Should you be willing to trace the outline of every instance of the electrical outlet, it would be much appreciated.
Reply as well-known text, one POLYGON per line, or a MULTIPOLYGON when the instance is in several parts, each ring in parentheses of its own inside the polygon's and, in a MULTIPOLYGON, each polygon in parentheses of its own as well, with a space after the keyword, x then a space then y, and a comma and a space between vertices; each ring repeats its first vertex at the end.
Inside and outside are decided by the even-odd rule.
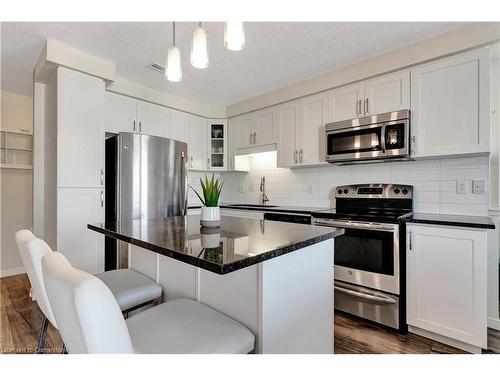
POLYGON ((473 188, 472 193, 475 194, 484 194, 485 192, 485 181, 483 180, 474 180, 473 183, 473 188))
POLYGON ((456 193, 459 194, 467 194, 467 181, 463 180, 457 180, 456 183, 456 193))
POLYGON ((242 185, 239 185, 239 192, 241 193, 245 193, 246 191, 246 187, 243 183, 242 185))
POLYGON ((309 184, 308 183, 307 188, 308 193, 314 193, 314 184, 309 184))

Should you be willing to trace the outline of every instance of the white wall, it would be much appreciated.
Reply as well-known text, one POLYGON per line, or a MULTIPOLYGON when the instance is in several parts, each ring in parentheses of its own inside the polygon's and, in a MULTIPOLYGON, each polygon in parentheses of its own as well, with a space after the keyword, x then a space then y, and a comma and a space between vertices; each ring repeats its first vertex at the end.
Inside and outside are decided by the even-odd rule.
POLYGON ((418 212, 475 215, 488 215, 488 191, 484 194, 471 194, 472 179, 480 179, 485 181, 486 189, 488 189, 488 157, 470 157, 453 159, 436 159, 408 162, 401 162, 344 166, 334 166, 328 165, 314 168, 253 170, 247 173, 236 172, 222 173, 223 179, 226 180, 222 200, 227 202, 258 203, 260 176, 266 176, 266 192, 270 200, 269 204, 321 207, 334 207, 333 194, 337 185, 364 183, 394 183, 415 185, 414 211, 418 212), (456 180, 467 180, 470 191, 466 194, 456 194, 456 180))
MULTIPOLYGON (((19 257, 16 246, 14 236, 16 231, 23 229, 32 227, 32 170, 10 169, 0 169, 1 189, 1 237, 0 242, 1 246, 0 257, 0 275, 1 277, 23 272, 22 267, 22 263, 19 257)), ((32 98, 3 91, 1 94, 1 115, 0 126, 10 128, 21 128, 32 129, 33 120, 32 98)))

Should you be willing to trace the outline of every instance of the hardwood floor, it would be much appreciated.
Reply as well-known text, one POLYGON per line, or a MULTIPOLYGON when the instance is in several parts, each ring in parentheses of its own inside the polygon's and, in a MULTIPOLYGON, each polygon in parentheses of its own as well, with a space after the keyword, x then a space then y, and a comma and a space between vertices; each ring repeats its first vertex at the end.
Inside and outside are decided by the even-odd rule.
MULTIPOLYGON (((29 296, 29 291, 30 285, 26 275, 16 275, 18 276, 5 277, 0 279, 0 313, 1 317, 0 338, 0 353, 36 353, 39 332, 43 318, 43 314, 36 303, 29 296)), ((47 353, 62 353, 63 344, 58 332, 50 323, 49 325, 45 348, 47 353)))
MULTIPOLYGON (((399 334, 361 320, 337 313, 335 317, 335 354, 398 354, 409 353, 413 354, 440 353, 465 353, 460 350, 414 334, 399 334)), ((29 298, 29 282, 25 274, 0 279, 0 353, 35 353, 36 349, 39 330, 42 322, 43 316, 36 303, 29 298)), ((49 324, 46 346, 47 353, 61 353, 63 343, 57 330, 49 324)), ((490 339, 500 341, 500 332, 491 330, 490 339)))

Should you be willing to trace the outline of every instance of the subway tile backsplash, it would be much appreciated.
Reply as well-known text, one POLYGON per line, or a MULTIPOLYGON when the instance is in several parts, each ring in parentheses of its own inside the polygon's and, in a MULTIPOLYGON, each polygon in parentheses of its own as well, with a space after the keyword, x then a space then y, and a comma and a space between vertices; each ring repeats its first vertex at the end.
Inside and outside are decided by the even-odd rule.
MULTIPOLYGON (((278 169, 255 170, 248 172, 225 172, 219 173, 225 182, 222 198, 222 202, 259 203, 259 185, 261 176, 266 176, 266 192, 270 200, 270 204, 283 205, 323 207, 334 207, 333 196, 336 186, 348 184, 367 183, 390 183, 409 184, 414 186, 414 211, 418 212, 471 215, 488 215, 488 190, 483 194, 472 194, 472 180, 483 180, 488 188, 488 157, 469 157, 450 159, 434 159, 409 162, 400 162, 344 166, 335 166, 329 165, 296 169, 278 169), (466 181, 468 191, 464 194, 457 193, 457 181, 466 181)), ((189 181, 192 186, 200 190, 199 177, 204 176, 206 172, 190 172, 189 181)), ((198 203, 196 195, 190 190, 189 203, 198 203)))

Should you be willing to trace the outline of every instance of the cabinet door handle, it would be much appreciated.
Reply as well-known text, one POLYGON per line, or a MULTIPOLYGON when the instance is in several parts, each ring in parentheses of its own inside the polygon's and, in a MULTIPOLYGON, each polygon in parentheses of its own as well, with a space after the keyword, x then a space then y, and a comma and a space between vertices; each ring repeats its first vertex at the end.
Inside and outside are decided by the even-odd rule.
POLYGON ((250 133, 250 139, 249 144, 253 144, 253 135, 254 134, 250 133))
POLYGON ((101 207, 104 207, 104 191, 101 191, 100 196, 100 201, 101 207))
POLYGON ((408 245, 408 247, 409 251, 413 251, 414 250, 412 244, 412 239, 411 232, 409 231, 407 231, 408 245))
POLYGON ((100 183, 102 187, 104 184, 104 169, 101 169, 100 172, 100 183))
POLYGON ((137 121, 133 120, 133 132, 136 132, 136 122, 137 121))
POLYGON ((361 104, 362 106, 362 101, 360 98, 357 103, 357 111, 358 115, 362 115, 361 104))
POLYGON ((367 97, 365 100, 365 114, 368 114, 369 112, 369 100, 367 97))
POLYGON ((207 158, 207 163, 208 163, 207 167, 209 170, 211 166, 210 165, 210 157, 207 158))
POLYGON ((298 161, 298 152, 296 149, 294 152, 294 161, 297 165, 298 161))
POLYGON ((300 163, 303 163, 303 152, 302 148, 299 152, 299 159, 300 163))
POLYGON ((253 133, 254 140, 254 144, 258 143, 256 141, 256 132, 253 133))
POLYGON ((143 122, 139 121, 139 132, 142 133, 142 123, 143 122))

